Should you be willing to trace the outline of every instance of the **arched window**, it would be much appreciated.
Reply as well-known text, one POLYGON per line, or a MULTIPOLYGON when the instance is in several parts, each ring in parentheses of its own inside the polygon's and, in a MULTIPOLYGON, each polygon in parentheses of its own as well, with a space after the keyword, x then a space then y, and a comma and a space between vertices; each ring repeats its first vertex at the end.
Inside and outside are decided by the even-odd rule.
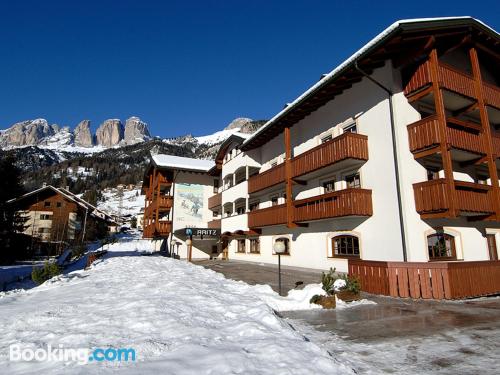
POLYGON ((343 235, 332 238, 332 247, 333 257, 355 257, 359 258, 360 254, 359 249, 359 241, 358 237, 350 235, 343 235))
POLYGON ((448 234, 444 233, 436 233, 431 235, 427 236, 429 259, 433 260, 456 259, 456 255, 454 237, 448 234))
MULTIPOLYGON (((283 242, 285 246, 285 252, 281 255, 290 255, 290 242, 289 238, 283 237, 277 238, 275 242, 283 242)), ((275 254, 274 252, 274 248, 273 250, 273 254, 275 254)))

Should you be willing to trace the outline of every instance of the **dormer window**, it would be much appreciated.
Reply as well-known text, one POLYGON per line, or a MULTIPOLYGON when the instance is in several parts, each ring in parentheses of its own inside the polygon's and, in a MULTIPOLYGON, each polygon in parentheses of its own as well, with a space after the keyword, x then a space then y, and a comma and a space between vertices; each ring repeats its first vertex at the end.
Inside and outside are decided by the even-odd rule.
POLYGON ((352 122, 354 123, 351 123, 346 126, 344 126, 343 131, 345 133, 357 133, 357 126, 356 122, 352 122))

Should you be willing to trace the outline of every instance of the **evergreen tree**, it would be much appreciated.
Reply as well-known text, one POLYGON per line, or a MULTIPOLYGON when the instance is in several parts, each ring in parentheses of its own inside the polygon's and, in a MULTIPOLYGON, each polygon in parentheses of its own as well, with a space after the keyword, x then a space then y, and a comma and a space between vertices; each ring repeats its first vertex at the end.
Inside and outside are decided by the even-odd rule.
POLYGON ((0 242, 2 245, 0 248, 0 262, 9 262, 15 259, 17 255, 15 252, 17 247, 19 252, 23 250, 18 248, 22 237, 24 237, 18 232, 23 232, 25 228, 25 224, 27 219, 18 212, 19 208, 17 204, 7 202, 10 200, 24 194, 24 188, 21 181, 21 172, 14 164, 15 160, 11 157, 3 157, 0 161, 0 176, 3 176, 0 180, 0 242))

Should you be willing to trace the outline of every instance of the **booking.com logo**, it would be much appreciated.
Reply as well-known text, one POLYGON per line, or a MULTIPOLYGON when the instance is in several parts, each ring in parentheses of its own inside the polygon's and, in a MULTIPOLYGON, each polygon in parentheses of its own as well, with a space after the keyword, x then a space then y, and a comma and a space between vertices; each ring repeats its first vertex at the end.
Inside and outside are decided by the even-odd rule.
POLYGON ((9 357, 10 361, 19 362, 32 362, 63 361, 65 362, 74 361, 81 365, 91 362, 101 362, 136 361, 136 354, 135 349, 129 348, 97 348, 93 349, 83 348, 66 348, 61 344, 55 347, 49 344, 44 348, 23 348, 18 344, 12 344, 9 349, 9 357))

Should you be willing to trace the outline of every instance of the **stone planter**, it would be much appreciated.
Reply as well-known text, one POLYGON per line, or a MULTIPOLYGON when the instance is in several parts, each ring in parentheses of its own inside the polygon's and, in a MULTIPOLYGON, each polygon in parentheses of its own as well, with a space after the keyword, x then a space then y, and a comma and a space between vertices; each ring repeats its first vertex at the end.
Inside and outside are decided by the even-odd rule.
POLYGON ((342 291, 336 292, 337 299, 338 298, 345 302, 350 302, 355 301, 360 299, 360 293, 355 293, 351 291, 345 290, 346 291, 342 291))
POLYGON ((335 295, 331 296, 320 296, 319 300, 315 302, 316 304, 321 305, 323 308, 328 309, 334 309, 336 306, 336 299, 335 295))

